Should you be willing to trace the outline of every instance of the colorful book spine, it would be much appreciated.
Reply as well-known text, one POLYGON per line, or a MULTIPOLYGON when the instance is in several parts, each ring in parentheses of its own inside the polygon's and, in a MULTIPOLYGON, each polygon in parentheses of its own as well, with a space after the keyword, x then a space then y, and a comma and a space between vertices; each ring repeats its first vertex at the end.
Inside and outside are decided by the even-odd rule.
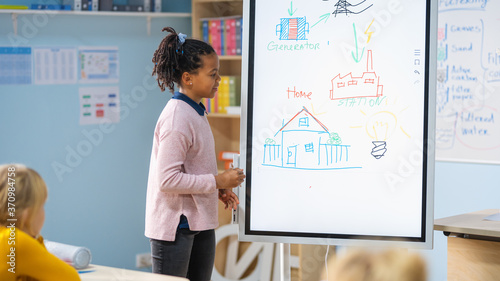
POLYGON ((217 19, 211 19, 213 20, 209 20, 209 42, 212 46, 216 52, 217 54, 221 55, 222 52, 221 47, 221 34, 220 30, 221 26, 220 25, 221 21, 217 19))
POLYGON ((241 102, 241 80, 239 76, 230 76, 229 85, 229 106, 240 106, 241 102))
POLYGON ((225 17, 223 18, 210 18, 200 19, 200 28, 201 36, 205 42, 209 42, 219 55, 241 55, 242 51, 242 17, 225 17))
POLYGON ((202 29, 202 35, 203 41, 207 42, 211 42, 209 40, 209 21, 207 20, 203 20, 202 23, 201 27, 202 29))
POLYGON ((226 107, 229 106, 230 102, 229 97, 230 99, 230 92, 229 94, 230 88, 229 84, 230 80, 230 76, 221 76, 221 80, 219 85, 218 98, 219 103, 218 104, 218 112, 222 113, 226 113, 226 107))
POLYGON ((226 44, 225 45, 226 37, 226 33, 225 29, 224 20, 221 19, 220 22, 220 26, 219 30, 221 35, 220 40, 221 50, 220 55, 227 55, 226 44))
POLYGON ((236 18, 236 28, 235 33, 236 31, 236 55, 242 55, 242 18, 238 18, 237 20, 236 18))
POLYGON ((225 20, 226 39, 225 44, 227 52, 226 54, 229 55, 236 55, 236 19, 233 18, 225 20))
POLYGON ((43 4, 32 4, 31 7, 31 9, 40 10, 71 10, 71 5, 55 5, 51 4, 47 5, 43 4))

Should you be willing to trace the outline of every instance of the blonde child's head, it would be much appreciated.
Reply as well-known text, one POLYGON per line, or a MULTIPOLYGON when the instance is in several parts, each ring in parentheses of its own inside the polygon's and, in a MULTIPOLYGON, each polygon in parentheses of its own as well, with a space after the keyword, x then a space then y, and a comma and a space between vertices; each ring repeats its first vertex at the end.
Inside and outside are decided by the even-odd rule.
POLYGON ((25 232, 34 237, 38 236, 45 220, 44 204, 47 198, 47 188, 45 182, 37 172, 32 169, 20 164, 10 164, 6 165, 0 165, 0 206, 5 206, 0 211, 0 225, 5 226, 9 226, 14 221, 8 219, 18 219, 14 222, 15 227, 25 232))
POLYGON ((328 268, 329 281, 425 281, 427 277, 426 269, 426 265, 422 257, 415 253, 411 253, 403 249, 390 249, 382 251, 374 251, 358 249, 353 250, 331 262, 328 268))

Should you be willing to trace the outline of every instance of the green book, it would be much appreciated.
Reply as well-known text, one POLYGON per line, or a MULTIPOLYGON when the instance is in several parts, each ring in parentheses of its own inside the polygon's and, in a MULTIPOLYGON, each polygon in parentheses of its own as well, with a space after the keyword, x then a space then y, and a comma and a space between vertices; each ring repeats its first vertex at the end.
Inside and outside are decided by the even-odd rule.
POLYGON ((230 76, 229 83, 229 94, 230 106, 240 106, 241 104, 241 80, 239 76, 230 76))

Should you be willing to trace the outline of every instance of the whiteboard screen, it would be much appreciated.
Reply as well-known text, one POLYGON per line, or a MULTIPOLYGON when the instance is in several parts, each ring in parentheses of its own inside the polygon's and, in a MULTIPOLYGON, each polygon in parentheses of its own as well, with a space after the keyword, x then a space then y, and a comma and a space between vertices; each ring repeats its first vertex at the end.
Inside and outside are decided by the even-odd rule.
POLYGON ((324 1, 320 0, 274 1, 255 0, 245 3, 246 47, 243 59, 243 89, 242 134, 242 159, 247 175, 243 196, 244 207, 241 218, 240 239, 275 242, 348 244, 354 241, 400 241, 430 246, 432 233, 433 153, 428 144, 434 128, 434 97, 435 77, 432 43, 437 13, 429 1, 366 0, 356 1, 324 1))
POLYGON ((437 89, 436 98, 437 102, 436 145, 436 154, 437 160, 466 162, 475 162, 500 164, 500 37, 498 36, 500 28, 500 1, 441 1, 439 5, 439 12, 437 70, 437 89))

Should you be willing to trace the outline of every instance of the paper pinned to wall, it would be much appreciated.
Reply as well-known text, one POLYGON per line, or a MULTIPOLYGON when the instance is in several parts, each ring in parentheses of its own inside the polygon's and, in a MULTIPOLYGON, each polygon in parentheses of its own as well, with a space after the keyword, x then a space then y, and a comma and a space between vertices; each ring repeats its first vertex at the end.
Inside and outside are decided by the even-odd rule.
POLYGON ((34 57, 34 83, 39 85, 60 84, 76 84, 77 80, 77 50, 73 47, 37 47, 33 49, 34 57))
POLYGON ((500 113, 500 41, 497 35, 500 24, 498 13, 500 6, 500 1, 439 1, 439 14, 437 62, 436 123, 436 160, 449 161, 500 164, 500 124, 498 120, 500 113))
POLYGON ((32 47, 0 47, 0 85, 28 85, 32 83, 32 47))
POLYGON ((120 110, 119 91, 119 87, 113 86, 115 87, 83 87, 79 89, 80 111, 80 125, 84 125, 108 123, 118 123, 120 120, 120 110))
POLYGON ((119 83, 119 64, 118 47, 79 47, 79 61, 80 69, 79 78, 81 83, 119 83))

